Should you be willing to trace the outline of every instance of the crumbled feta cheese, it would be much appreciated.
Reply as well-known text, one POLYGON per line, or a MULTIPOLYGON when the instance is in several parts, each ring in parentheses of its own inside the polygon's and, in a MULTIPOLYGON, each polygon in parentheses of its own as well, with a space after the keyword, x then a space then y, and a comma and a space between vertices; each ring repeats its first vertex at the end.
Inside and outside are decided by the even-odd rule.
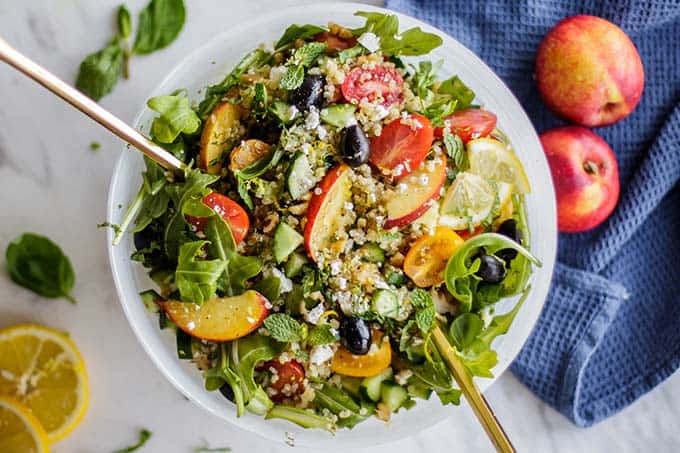
POLYGON ((292 119, 296 117, 299 112, 299 111, 295 105, 290 105, 290 107, 288 109, 288 117, 292 119))
POLYGON ((317 325, 321 317, 325 311, 325 307, 323 303, 319 303, 305 315, 306 321, 312 324, 317 325))
POLYGON ((335 260, 334 260, 329 263, 331 274, 332 275, 336 275, 340 273, 341 272, 342 264, 342 260, 338 259, 337 259, 335 260))
POLYGON ((399 385, 403 386, 406 385, 408 380, 413 374, 412 370, 408 369, 403 369, 398 373, 394 376, 395 382, 399 385))
POLYGON ((328 133, 327 129, 323 126, 319 126, 316 128, 316 132, 319 139, 323 141, 324 140, 327 138, 328 134, 328 133))
POLYGON ((320 120, 318 108, 311 106, 305 120, 305 130, 311 130, 316 129, 320 124, 320 120))
POLYGON ((376 52, 380 47, 380 41, 379 37, 374 34, 375 33, 367 32, 361 35, 356 41, 360 44, 370 52, 376 52))
POLYGON ((270 275, 279 278, 280 282, 281 293, 286 293, 292 291, 293 287, 293 283, 290 279, 286 277, 284 273, 275 267, 271 267, 269 271, 270 275))
POLYGON ((337 279, 337 284, 340 290, 346 290, 348 286, 348 282, 346 278, 340 277, 338 278, 337 279))
POLYGON ((320 345, 315 347, 311 350, 310 357, 310 362, 316 365, 320 365, 326 362, 332 358, 334 354, 333 349, 328 345, 320 345))
POLYGON ((275 66, 271 68, 269 78, 274 82, 278 82, 286 71, 286 67, 284 66, 275 66))

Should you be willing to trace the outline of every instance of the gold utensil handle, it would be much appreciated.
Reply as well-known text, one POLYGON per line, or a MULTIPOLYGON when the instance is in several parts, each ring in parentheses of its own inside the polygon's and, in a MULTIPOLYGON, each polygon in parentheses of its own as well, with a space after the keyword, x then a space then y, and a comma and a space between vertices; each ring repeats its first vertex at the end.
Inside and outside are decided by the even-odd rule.
POLYGON ((451 345, 439 326, 435 326, 432 336, 434 343, 450 370, 481 424, 498 452, 507 453, 514 453, 515 449, 493 412, 488 403, 475 384, 472 377, 458 357, 455 353, 451 345))
POLYGON ((168 170, 181 171, 185 167, 184 163, 162 148, 150 141, 140 133, 79 91, 62 80, 15 49, 0 37, 0 59, 31 78, 72 105, 122 139, 136 148, 168 170))

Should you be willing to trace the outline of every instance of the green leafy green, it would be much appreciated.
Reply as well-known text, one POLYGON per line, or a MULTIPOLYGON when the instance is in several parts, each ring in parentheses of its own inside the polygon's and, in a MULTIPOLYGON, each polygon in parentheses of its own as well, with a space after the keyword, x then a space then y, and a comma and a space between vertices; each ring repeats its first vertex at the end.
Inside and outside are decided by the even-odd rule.
POLYGON ((207 443, 205 443, 204 446, 194 448, 194 453, 225 453, 230 452, 233 450, 229 447, 209 447, 207 443))
POLYGON ((265 297, 268 301, 276 301, 280 297, 281 293, 281 279, 275 276, 271 276, 263 279, 256 283, 253 288, 265 297))
POLYGON ((264 325, 268 330, 272 338, 281 342, 301 342, 305 335, 305 329, 303 325, 287 314, 281 313, 276 313, 268 316, 264 321, 264 325))
POLYGON ((272 102, 268 110, 282 125, 289 125, 293 120, 297 114, 296 110, 291 109, 291 105, 287 104, 288 103, 281 101, 277 100, 272 102))
POLYGON ((325 28, 315 25, 310 24, 302 25, 292 24, 284 32, 284 33, 274 46, 277 51, 280 51, 290 46, 298 39, 305 40, 325 31, 325 28))
POLYGON ((468 108, 471 104, 475 97, 474 92, 463 83, 458 76, 453 76, 440 84, 437 90, 437 94, 442 95, 446 95, 457 101, 457 109, 461 109, 468 108))
POLYGON ((310 66, 325 52, 326 44, 318 42, 310 42, 295 50, 293 54, 286 63, 287 69, 279 82, 279 87, 289 90, 293 90, 299 87, 302 83, 304 79, 305 69, 310 66))
POLYGON ((207 260, 203 259, 197 260, 203 252, 204 247, 209 241, 195 241, 183 244, 180 249, 179 253, 178 264, 175 274, 175 281, 180 292, 182 300, 200 304, 214 295, 217 288, 217 281, 224 271, 227 263, 223 260, 207 260))
POLYGON ((329 344, 336 342, 338 339, 335 334, 331 330, 330 325, 326 324, 322 324, 317 326, 316 326, 310 330, 306 340, 308 344, 313 346, 329 344))
POLYGON ((467 167, 467 156, 464 145, 460 137, 456 134, 452 134, 448 128, 443 128, 443 142, 447 154, 453 162, 457 171, 464 171, 467 167))
POLYGON ((437 80, 437 75, 443 64, 443 60, 440 60, 434 64, 430 61, 425 61, 419 62, 418 68, 414 71, 413 79, 414 91, 421 100, 428 102, 434 98, 433 86, 437 80))
POLYGON ((119 6, 117 14, 117 19, 118 33, 121 38, 126 39, 130 36, 132 27, 132 22, 130 10, 128 9, 126 5, 123 4, 119 6))
POLYGON ((208 390, 218 390, 225 382, 232 389, 234 396, 234 402, 237 407, 237 414, 240 418, 245 412, 245 406, 246 402, 242 388, 242 384, 240 376, 234 370, 235 366, 231 362, 231 355, 226 349, 226 343, 220 343, 218 353, 218 359, 215 366, 205 372, 203 376, 206 381, 206 387, 209 387, 208 390))
POLYGON ((337 425, 343 427, 351 428, 363 421, 372 415, 374 411, 374 406, 370 403, 362 401, 360 406, 353 398, 340 388, 324 383, 322 387, 316 390, 314 402, 319 407, 327 409, 332 413, 338 416, 337 425))
POLYGON ((424 335, 428 334, 434 326, 436 314, 432 298, 429 293, 422 289, 418 288, 411 293, 410 298, 411 305, 416 309, 415 320, 418 327, 424 335))
POLYGON ((6 266, 11 279, 16 283, 42 296, 49 298, 55 298, 64 297, 72 303, 76 302, 71 294, 75 281, 75 275, 70 261, 58 245, 46 237, 32 233, 24 233, 9 244, 6 250, 6 266))
POLYGON ((457 106, 457 101, 454 99, 445 99, 440 99, 434 102, 425 108, 422 113, 430 119, 431 123, 435 126, 444 126, 444 119, 455 111, 457 106))
POLYGON ((133 445, 114 451, 113 453, 131 453, 143 447, 148 441, 151 438, 152 434, 149 430, 145 429, 141 429, 139 433, 139 437, 137 442, 133 445))
POLYGON ((276 146, 273 151, 242 170, 235 172, 238 178, 247 181, 259 177, 267 171, 277 165, 284 153, 284 149, 282 147, 276 146))
POLYGON ((484 328, 484 323, 478 315, 473 313, 464 313, 455 318, 450 327, 450 335, 457 349, 462 350, 470 346, 481 332, 484 328))
POLYGON ((251 335, 237 340, 237 347, 232 347, 232 363, 234 366, 234 370, 240 378, 242 389, 246 403, 246 407, 249 411, 259 415, 263 415, 269 411, 274 405, 262 388, 254 381, 254 374, 255 368, 259 362, 270 360, 276 356, 280 351, 272 342, 269 337, 258 335, 251 335), (238 357, 234 357, 237 353, 238 357), (238 362, 238 366, 234 365, 238 362))
POLYGON ((288 67, 286 71, 281 78, 279 82, 279 86, 284 89, 289 90, 293 90, 299 87, 303 83, 304 77, 305 72, 303 67, 299 65, 294 65, 288 67))
POLYGON ((313 428, 322 429, 332 433, 334 433, 336 429, 334 422, 325 417, 316 414, 308 410, 284 405, 276 405, 266 414, 265 419, 283 419, 295 423, 304 428, 313 428))
POLYGON ((353 30, 353 33, 358 36, 364 33, 369 32, 374 34, 380 39, 380 48, 385 55, 392 56, 412 56, 423 55, 428 53, 435 48, 441 45, 443 41, 438 35, 422 31, 419 27, 415 27, 402 32, 401 34, 398 33, 399 23, 396 15, 390 15, 374 12, 358 12, 354 15, 366 18, 366 22, 363 27, 353 30))
POLYGON ((339 51, 337 57, 340 63, 343 64, 347 62, 351 59, 363 54, 366 49, 362 46, 358 44, 350 48, 339 51))
POLYGON ((94 142, 94 141, 90 143, 89 148, 90 150, 94 152, 98 151, 101 147, 101 144, 98 142, 94 142))
POLYGON ((254 84, 254 95, 252 107, 255 115, 261 117, 265 116, 268 110, 268 105, 269 101, 266 87, 264 83, 259 82, 254 84))
POLYGON ((106 47, 99 51, 88 55, 81 63, 76 81, 76 87, 81 91, 94 100, 97 101, 113 90, 122 72, 124 63, 124 53, 119 41, 118 37, 112 39, 106 47))
POLYGON ((180 133, 191 134, 197 131, 201 124, 201 121, 197 115, 191 108, 187 97, 178 94, 176 95, 165 95, 152 98, 147 101, 148 107, 160 114, 158 117, 154 118, 151 128, 151 134, 154 139, 166 144, 172 143, 176 140, 180 133))
POLYGON ((183 28, 186 14, 184 0, 151 0, 147 6, 140 12, 138 23, 138 28, 133 49, 136 54, 147 54, 163 48, 167 46, 175 40, 183 28))

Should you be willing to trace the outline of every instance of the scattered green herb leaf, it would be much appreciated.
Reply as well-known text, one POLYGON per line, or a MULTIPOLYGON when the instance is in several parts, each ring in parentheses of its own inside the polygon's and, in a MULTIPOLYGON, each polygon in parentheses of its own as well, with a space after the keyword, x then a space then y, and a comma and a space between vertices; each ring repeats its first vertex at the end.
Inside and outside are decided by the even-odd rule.
POLYGON ((128 447, 123 448, 115 451, 112 453, 131 453, 143 447, 147 442, 151 438, 152 434, 149 430, 145 429, 141 429, 139 433, 139 438, 137 443, 128 447))
POLYGON ((135 54, 147 54, 163 48, 167 46, 175 40, 181 31, 185 21, 186 10, 183 0, 151 0, 149 4, 140 12, 138 23, 138 28, 133 49, 135 54))
POLYGON ((76 82, 76 87, 81 91, 94 100, 97 101, 113 90, 121 74, 123 68, 124 60, 123 50, 120 45, 118 37, 110 41, 108 45, 102 50, 88 55, 83 61, 80 66, 76 82))

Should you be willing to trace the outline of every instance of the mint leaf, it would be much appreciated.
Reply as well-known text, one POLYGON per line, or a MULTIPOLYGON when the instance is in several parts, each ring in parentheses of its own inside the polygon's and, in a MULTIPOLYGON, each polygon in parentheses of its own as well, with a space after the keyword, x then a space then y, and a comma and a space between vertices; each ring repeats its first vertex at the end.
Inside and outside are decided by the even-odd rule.
POLYGON ((279 86, 284 89, 289 90, 293 90, 298 88, 302 83, 304 79, 304 67, 300 65, 291 65, 293 66, 288 66, 286 71, 282 77, 279 82, 279 86))
POLYGON ((210 298, 215 294, 217 287, 217 281, 224 271, 227 263, 222 260, 206 260, 198 259, 208 241, 195 241, 186 243, 181 246, 179 251, 178 264, 175 274, 175 281, 180 292, 182 300, 199 304, 210 298))
POLYGON ((463 143, 459 136, 450 132, 449 128, 443 128, 443 142, 447 154, 451 159, 455 165, 456 169, 460 171, 464 170, 466 166, 466 157, 465 148, 463 143))
POLYGON ((131 453, 143 447, 147 442, 151 438, 152 434, 148 429, 142 429, 139 433, 139 438, 137 443, 133 445, 114 451, 113 453, 131 453))
POLYGON ((297 342, 302 340, 304 335, 303 326, 297 321, 287 314, 278 313, 268 316, 264 321, 264 325, 269 331, 271 337, 280 342, 297 342))
POLYGON ((89 55, 82 61, 76 81, 76 87, 85 94, 94 100, 97 101, 113 90, 123 70, 124 56, 124 52, 120 45, 118 38, 113 38, 104 49, 89 55))
POLYGON ((149 99, 147 102, 148 107, 160 114, 158 117, 154 118, 151 128, 151 133, 152 137, 162 143, 173 143, 180 133, 190 134, 196 132, 202 123, 199 118, 191 108, 187 97, 180 95, 164 95, 149 99))
POLYGON ((326 43, 320 42, 311 42, 302 46, 295 51, 291 59, 291 64, 300 65, 304 67, 310 67, 325 51, 326 47, 326 43))
POLYGON ((329 344, 333 343, 337 341, 337 337, 332 333, 331 328, 328 324, 322 324, 311 329, 307 338, 308 343, 313 346, 329 344))
POLYGON ((433 302, 429 293, 422 289, 418 288, 411 293, 410 299, 412 306, 416 309, 415 320, 418 327, 424 335, 428 334, 434 326, 436 315, 433 302))
POLYGON ((138 27, 133 50, 137 54, 147 54, 163 48, 167 46, 174 41, 182 29, 185 21, 186 12, 183 0, 151 0, 149 4, 142 10, 139 16, 138 27))

